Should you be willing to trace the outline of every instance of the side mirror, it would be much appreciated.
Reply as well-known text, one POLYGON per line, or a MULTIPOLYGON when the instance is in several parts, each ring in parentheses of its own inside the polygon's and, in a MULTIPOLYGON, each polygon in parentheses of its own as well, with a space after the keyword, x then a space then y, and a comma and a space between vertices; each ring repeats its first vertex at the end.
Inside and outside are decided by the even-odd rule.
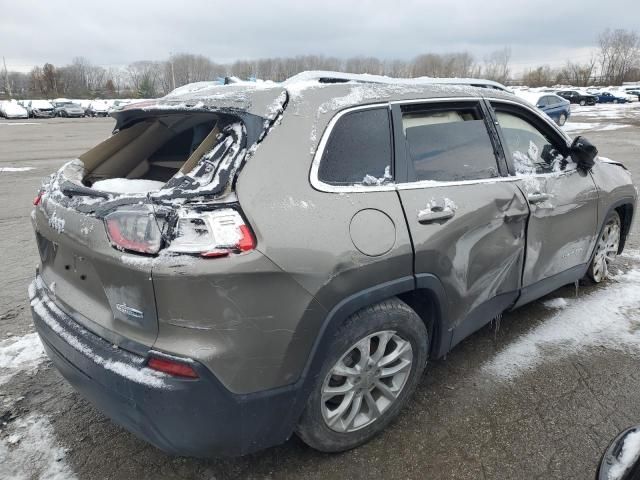
POLYGON ((578 168, 586 172, 591 170, 595 163, 595 159, 598 155, 598 151, 596 147, 584 137, 579 136, 574 139, 570 148, 570 155, 572 159, 577 165, 578 168))

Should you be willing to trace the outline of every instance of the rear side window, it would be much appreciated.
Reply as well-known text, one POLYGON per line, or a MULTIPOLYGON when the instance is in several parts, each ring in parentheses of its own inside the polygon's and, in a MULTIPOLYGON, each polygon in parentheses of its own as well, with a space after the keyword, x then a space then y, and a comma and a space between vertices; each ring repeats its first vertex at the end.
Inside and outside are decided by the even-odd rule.
POLYGON ((338 119, 332 131, 323 153, 318 172, 318 179, 326 184, 339 185, 379 185, 388 181, 392 180, 391 163, 392 156, 390 123, 388 109, 382 107, 347 113, 338 119))
POLYGON ((404 112, 402 118, 403 128, 410 158, 409 166, 414 170, 410 177, 418 181, 428 180, 439 181, 460 181, 492 178, 499 176, 494 150, 484 121, 476 108, 461 108, 459 109, 440 109, 429 111, 404 112))

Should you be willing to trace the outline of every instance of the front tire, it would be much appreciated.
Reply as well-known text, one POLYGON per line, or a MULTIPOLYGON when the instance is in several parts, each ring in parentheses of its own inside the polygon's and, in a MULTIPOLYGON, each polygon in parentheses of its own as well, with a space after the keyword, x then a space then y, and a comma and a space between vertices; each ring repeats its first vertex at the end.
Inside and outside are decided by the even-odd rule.
POLYGON ((583 98, 582 101, 581 99, 579 103, 580 105, 581 106, 585 106, 586 104, 586 102, 583 98))
POLYGON ((359 311, 350 317, 334 336, 334 340, 307 401, 305 409, 296 428, 297 435, 308 445, 315 449, 326 452, 339 452, 354 448, 368 441, 380 432, 397 416, 415 389, 425 368, 428 352, 428 333, 423 321, 408 305, 395 297, 359 311))
POLYGON ((595 283, 599 283, 607 279, 609 275, 609 266, 615 259, 618 253, 621 236, 621 222, 619 214, 614 210, 608 216, 596 244, 594 255, 587 272, 589 278, 595 283))

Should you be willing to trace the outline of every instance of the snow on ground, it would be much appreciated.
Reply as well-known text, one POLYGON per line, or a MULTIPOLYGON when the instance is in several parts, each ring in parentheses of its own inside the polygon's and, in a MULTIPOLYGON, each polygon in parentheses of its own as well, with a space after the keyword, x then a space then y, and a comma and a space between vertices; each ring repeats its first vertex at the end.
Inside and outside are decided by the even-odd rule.
POLYGON ((624 124, 605 123, 597 122, 592 123, 582 122, 568 122, 561 128, 567 133, 581 132, 588 131, 606 131, 615 130, 628 127, 632 125, 624 124))
POLYGON ((597 104, 593 106, 572 106, 571 112, 573 116, 604 119, 609 120, 626 118, 640 115, 640 102, 633 102, 635 103, 617 104, 597 104))
MULTIPOLYGON (((546 321, 505 348, 481 367, 482 371, 506 380, 513 379, 528 371, 535 369, 539 364, 596 346, 602 346, 608 349, 635 353, 640 352, 640 267, 635 267, 627 272, 614 276, 604 287, 570 302, 563 308, 557 309, 546 321)), ((560 303, 556 300, 545 302, 546 307, 557 308, 560 303)), ((637 258, 638 254, 630 253, 626 255, 637 258)))
POLYGON ((34 167, 0 167, 0 173, 5 172, 20 172, 29 171, 34 169, 34 167))
POLYGON ((11 423, 10 434, 4 438, 0 439, 0 478, 4 479, 21 480, 35 479, 44 480, 69 480, 77 478, 65 460, 66 450, 57 443, 53 429, 47 418, 36 414, 31 414, 24 418, 20 418, 11 423))
POLYGON ((554 309, 563 309, 567 307, 568 306, 568 302, 566 299, 562 298, 554 298, 554 299, 543 301, 543 305, 547 308, 554 309))
POLYGON ((12 338, 0 342, 0 385, 7 383, 15 374, 24 371, 34 371, 42 361, 46 358, 42 344, 37 333, 31 333, 22 337, 12 338))

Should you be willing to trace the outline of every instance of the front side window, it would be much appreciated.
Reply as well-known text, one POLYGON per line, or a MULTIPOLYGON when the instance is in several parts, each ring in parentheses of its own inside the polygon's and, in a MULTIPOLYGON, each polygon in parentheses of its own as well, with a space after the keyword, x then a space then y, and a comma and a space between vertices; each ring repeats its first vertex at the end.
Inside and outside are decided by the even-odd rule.
POLYGON ((568 158, 562 154, 561 149, 547 136, 526 119, 513 113, 497 110, 496 116, 506 142, 505 153, 511 158, 517 175, 528 175, 550 173, 565 170, 569 162, 568 158))
POLYGON ((326 184, 337 185, 381 185, 392 180, 391 162, 392 158, 391 134, 388 108, 382 107, 350 112, 339 118, 332 130, 323 152, 318 171, 318 179, 326 184))
POLYGON ((409 157, 410 177, 417 181, 429 180, 438 181, 457 181, 485 179, 499 176, 494 150, 483 118, 477 108, 436 108, 432 110, 403 111, 402 122, 409 157))

